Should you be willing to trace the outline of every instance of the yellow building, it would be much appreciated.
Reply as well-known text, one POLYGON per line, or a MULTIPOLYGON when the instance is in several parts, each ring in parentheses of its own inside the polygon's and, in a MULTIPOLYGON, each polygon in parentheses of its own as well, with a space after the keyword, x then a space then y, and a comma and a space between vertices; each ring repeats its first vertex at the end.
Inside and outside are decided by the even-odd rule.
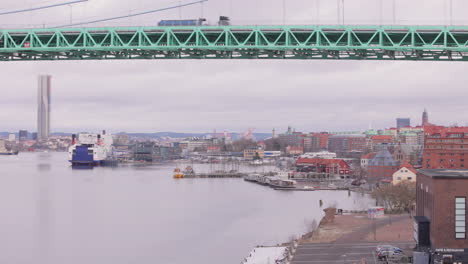
POLYGON ((412 165, 408 163, 404 163, 400 168, 400 169, 393 174, 392 183, 393 185, 397 185, 403 181, 416 182, 416 174, 417 172, 412 165))
POLYGON ((264 150, 260 148, 247 148, 249 149, 244 149, 244 159, 253 160, 256 155, 257 152, 258 154, 258 156, 262 159, 263 159, 265 154, 264 155, 264 150))

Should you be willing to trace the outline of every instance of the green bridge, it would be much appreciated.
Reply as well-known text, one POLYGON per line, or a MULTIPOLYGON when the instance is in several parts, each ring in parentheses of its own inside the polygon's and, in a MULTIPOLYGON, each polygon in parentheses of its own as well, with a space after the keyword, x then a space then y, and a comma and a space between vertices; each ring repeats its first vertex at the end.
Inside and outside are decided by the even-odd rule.
POLYGON ((211 26, 189 27, 127 27, 16 29, 0 29, 0 60, 8 61, 55 60, 102 60, 125 59, 330 59, 353 60, 404 60, 427 61, 468 61, 468 26, 343 26, 339 25, 327 26, 304 25, 300 26, 211 26))

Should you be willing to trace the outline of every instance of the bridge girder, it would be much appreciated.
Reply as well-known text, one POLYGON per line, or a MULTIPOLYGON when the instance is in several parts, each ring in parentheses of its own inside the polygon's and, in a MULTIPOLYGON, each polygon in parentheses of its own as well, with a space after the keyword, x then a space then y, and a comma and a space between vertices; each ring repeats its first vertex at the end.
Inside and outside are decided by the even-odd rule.
POLYGON ((429 61, 468 61, 468 26, 462 27, 428 26, 424 27, 408 26, 310 26, 253 26, 179 27, 127 27, 48 29, 0 29, 0 61, 51 60, 105 60, 128 59, 295 59, 366 60, 406 60, 429 61))

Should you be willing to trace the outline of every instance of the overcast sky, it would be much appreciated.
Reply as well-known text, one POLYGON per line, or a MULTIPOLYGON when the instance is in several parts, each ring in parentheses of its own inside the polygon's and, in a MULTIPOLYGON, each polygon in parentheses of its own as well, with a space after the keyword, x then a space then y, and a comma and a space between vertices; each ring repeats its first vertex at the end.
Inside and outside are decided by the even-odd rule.
MULTIPOLYGON (((410 117, 413 124, 419 124, 424 107, 428 109, 431 122, 448 125, 454 124, 467 125, 468 63, 427 62, 309 61, 179 60, 128 61, 59 62, 1 62, 0 131, 36 130, 37 106, 37 75, 42 74, 53 74, 52 101, 52 130, 65 132, 106 130, 134 132, 176 131, 183 132, 206 132, 214 129, 241 132, 253 127, 258 132, 269 132, 273 127, 282 132, 289 124, 299 131, 314 131, 363 130, 370 127, 381 128, 395 126, 395 117, 410 117)), ((355 24, 393 23, 402 24, 439 24, 450 23, 449 1, 437 0, 383 0, 382 10, 377 0, 345 0, 345 22, 355 24), (397 12, 393 14, 394 1, 397 12)), ((73 23, 171 6, 179 1, 153 0, 91 0, 87 3, 16 15, 0 16, 0 27, 8 28, 45 25, 54 26, 68 24, 72 13, 73 23)), ((181 9, 183 18, 206 17, 214 23, 220 15, 230 15, 234 24, 283 24, 282 0, 210 0, 203 4, 181 9)), ((319 2, 320 11, 317 19, 317 0, 286 0, 286 24, 337 23, 337 1, 323 0, 319 2)), ((155 25, 160 19, 179 18, 179 9, 106 23, 105 25, 155 25)), ((68 0, 39 1, 25 0, 1 0, 0 11, 64 2, 68 0)), ((468 7, 462 0, 453 0, 453 24, 468 24, 463 17, 468 7)))

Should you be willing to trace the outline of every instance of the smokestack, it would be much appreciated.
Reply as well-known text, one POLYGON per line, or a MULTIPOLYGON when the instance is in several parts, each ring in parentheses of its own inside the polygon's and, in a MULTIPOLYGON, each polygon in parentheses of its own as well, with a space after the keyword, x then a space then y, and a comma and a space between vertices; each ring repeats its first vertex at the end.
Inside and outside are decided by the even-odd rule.
POLYGON ((97 144, 100 145, 101 145, 101 136, 99 133, 97 136, 97 144))
POLYGON ((72 134, 72 145, 75 145, 76 143, 76 135, 74 134, 72 134))

